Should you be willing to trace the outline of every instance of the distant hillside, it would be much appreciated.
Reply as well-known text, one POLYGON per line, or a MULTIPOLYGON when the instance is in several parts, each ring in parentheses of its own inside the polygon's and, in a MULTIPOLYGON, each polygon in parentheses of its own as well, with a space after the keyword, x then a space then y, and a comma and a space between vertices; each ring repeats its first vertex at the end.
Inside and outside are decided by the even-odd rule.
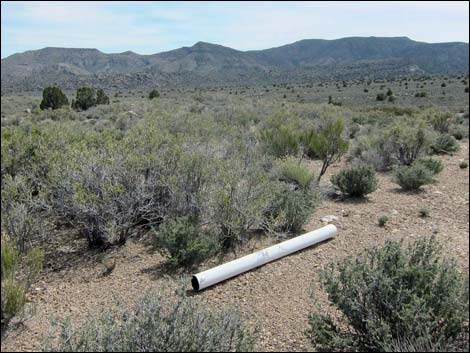
POLYGON ((57 84, 66 89, 73 89, 86 84, 112 89, 132 89, 166 85, 176 86, 182 84, 193 86, 200 86, 282 82, 320 78, 325 79, 379 78, 415 74, 434 74, 469 73, 469 44, 460 42, 431 44, 413 41, 405 37, 388 38, 370 37, 352 37, 335 40, 321 40, 315 39, 303 40, 276 48, 254 51, 240 51, 219 45, 199 42, 193 46, 151 55, 140 55, 129 51, 116 54, 105 54, 96 49, 47 48, 15 54, 1 60, 1 86, 2 94, 41 90, 45 86, 57 84))

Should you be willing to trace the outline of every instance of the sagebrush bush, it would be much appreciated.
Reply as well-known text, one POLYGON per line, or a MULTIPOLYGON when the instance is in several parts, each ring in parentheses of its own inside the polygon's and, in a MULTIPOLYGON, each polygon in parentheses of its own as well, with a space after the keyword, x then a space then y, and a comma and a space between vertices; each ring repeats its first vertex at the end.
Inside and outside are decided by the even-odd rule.
POLYGON ((433 176, 433 172, 429 170, 427 166, 419 163, 409 166, 402 166, 395 169, 393 181, 405 190, 418 190, 422 186, 433 183, 434 181, 433 176))
POLYGON ((311 172, 298 161, 300 160, 289 158, 278 162, 278 166, 281 180, 298 185, 301 188, 308 188, 313 180, 314 176, 312 172, 311 172))
POLYGON ((118 304, 112 309, 89 318, 78 330, 72 326, 69 320, 59 323, 59 335, 49 337, 44 346, 44 351, 89 352, 203 352, 253 351, 255 339, 253 332, 248 329, 237 312, 231 308, 217 312, 213 312, 213 308, 208 308, 187 297, 180 298, 175 303, 165 298, 161 295, 145 295, 137 304, 135 309, 124 308, 118 304))
POLYGON ((436 175, 440 173, 444 168, 444 167, 441 161, 437 159, 430 157, 425 157, 427 158, 422 158, 416 161, 416 164, 420 164, 427 168, 433 175, 436 175))
POLYGON ((31 241, 39 222, 35 220, 33 215, 34 209, 33 202, 31 198, 32 191, 28 182, 24 177, 18 176, 14 178, 7 174, 2 181, 1 206, 1 223, 2 227, 15 243, 20 252, 26 251, 26 244, 31 241))
POLYGON ((430 216, 430 212, 429 208, 425 207, 421 207, 419 211, 420 217, 425 218, 429 217, 430 216))
POLYGON ((307 333, 316 349, 332 351, 385 351, 401 340, 412 340, 414 344, 424 346, 429 343, 446 345, 451 344, 466 334, 469 317, 468 279, 461 274, 454 262, 440 259, 441 249, 434 238, 422 238, 406 247, 401 242, 387 241, 383 247, 375 247, 365 252, 361 256, 347 259, 329 266, 321 275, 321 281, 329 299, 336 307, 342 315, 333 317, 325 314, 313 313, 310 317, 310 327, 307 333))
POLYGON ((345 153, 347 153, 349 146, 349 141, 343 136, 344 130, 344 121, 340 118, 327 117, 324 122, 324 125, 319 128, 319 129, 308 132, 301 137, 302 144, 307 151, 311 151, 311 154, 322 161, 322 166, 317 178, 318 184, 325 173, 328 167, 332 164, 339 161, 345 153))
POLYGON ((276 157, 282 157, 290 155, 296 155, 299 150, 299 138, 298 134, 288 127, 281 125, 266 130, 262 132, 261 136, 263 141, 266 146, 267 151, 276 157))
POLYGON ((1 326, 2 332, 7 326, 11 319, 16 315, 21 315, 26 301, 26 293, 33 282, 36 278, 42 267, 43 257, 43 252, 38 249, 30 249, 20 252, 15 243, 9 236, 2 234, 1 237, 1 326))
POLYGON ((265 227, 268 231, 276 233, 282 233, 295 234, 300 232, 319 202, 318 194, 314 188, 300 189, 291 184, 285 183, 281 183, 271 190, 272 194, 272 201, 269 207, 265 212, 265 227))
POLYGON ((216 235, 204 230, 197 224, 197 220, 185 216, 168 220, 161 224, 159 228, 155 233, 155 239, 154 243, 156 248, 163 256, 167 257, 170 263, 175 266, 190 268, 218 252, 220 248, 219 240, 216 235))
POLYGON ((380 227, 384 227, 388 221, 389 220, 388 216, 384 215, 380 217, 379 216, 378 223, 380 227))
POLYGON ((402 123, 394 126, 387 134, 387 138, 398 161, 403 165, 410 165, 425 152, 425 151, 429 142, 425 129, 421 122, 418 126, 414 126, 409 123, 402 123))
POLYGON ((344 194, 353 197, 362 197, 376 190, 378 182, 373 167, 366 165, 357 165, 341 171, 337 174, 331 177, 331 182, 344 194))
POLYGON ((385 171, 390 169, 396 162, 396 158, 392 146, 384 136, 383 132, 374 130, 365 135, 362 135, 355 139, 349 154, 349 159, 353 161, 357 161, 365 164, 372 165, 376 171, 385 171))
POLYGON ((429 119, 432 127, 433 127, 433 129, 440 133, 448 133, 452 117, 450 113, 433 113, 429 119))
POLYGON ((452 136, 448 134, 438 134, 437 136, 432 143, 431 147, 434 152, 435 153, 439 154, 440 153, 449 153, 457 151, 459 149, 459 145, 455 138, 452 136))

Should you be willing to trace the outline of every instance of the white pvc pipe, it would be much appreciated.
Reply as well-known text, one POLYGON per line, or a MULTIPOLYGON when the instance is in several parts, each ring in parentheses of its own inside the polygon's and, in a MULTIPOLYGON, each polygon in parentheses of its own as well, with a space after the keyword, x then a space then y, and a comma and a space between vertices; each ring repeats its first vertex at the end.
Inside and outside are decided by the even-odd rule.
POLYGON ((316 230, 280 243, 235 260, 229 262, 199 273, 193 276, 191 281, 194 290, 198 291, 235 276, 265 264, 323 241, 337 235, 337 228, 331 224, 316 230))

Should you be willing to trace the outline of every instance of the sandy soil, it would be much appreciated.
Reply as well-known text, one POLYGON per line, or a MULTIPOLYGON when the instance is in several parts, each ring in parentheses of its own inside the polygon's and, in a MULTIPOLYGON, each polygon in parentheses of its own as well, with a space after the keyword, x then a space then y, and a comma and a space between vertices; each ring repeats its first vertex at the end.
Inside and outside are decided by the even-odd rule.
MULTIPOLYGON (((460 269, 468 273, 469 243, 469 171, 460 169, 459 162, 468 159, 468 142, 453 156, 441 156, 446 168, 439 176, 439 183, 424 187, 421 193, 406 193, 399 190, 388 174, 379 174, 379 189, 363 201, 325 200, 313 215, 305 230, 313 230, 325 225, 319 219, 326 215, 335 215, 339 220, 332 222, 339 227, 339 235, 334 239, 282 259, 198 293, 193 296, 214 308, 232 305, 238 308, 252 325, 259 325, 260 329, 257 349, 265 351, 306 351, 312 349, 303 333, 307 326, 308 315, 314 308, 312 297, 322 305, 323 310, 332 310, 327 304, 325 295, 318 286, 318 272, 329 263, 347 256, 355 255, 364 248, 382 243, 387 239, 403 239, 408 240, 435 233, 445 246, 446 254, 456 257, 460 269), (389 215, 389 221, 383 229, 377 225, 378 218, 383 215, 389 215), (430 210, 430 218, 420 218, 419 211, 424 206, 430 210)), ((41 340, 47 335, 50 318, 61 318, 70 315, 75 323, 79 324, 87 314, 110 306, 116 298, 131 304, 145 292, 162 291, 172 295, 183 280, 190 290, 189 278, 179 274, 169 274, 164 270, 163 259, 142 242, 129 242, 106 256, 116 261, 116 267, 108 277, 100 276, 103 268, 94 255, 76 253, 74 262, 69 265, 46 271, 40 280, 33 288, 29 298, 35 313, 20 325, 11 330, 1 344, 1 351, 28 351, 40 349, 41 340)), ((229 254, 222 261, 229 260, 269 245, 273 242, 265 239, 254 241, 236 253, 229 254)), ((331 167, 323 180, 327 183, 331 174, 337 173, 341 165, 331 167)), ((221 259, 208 262, 200 270, 209 268, 221 259)), ((64 258, 75 252, 72 245, 72 249, 64 249, 64 258)))

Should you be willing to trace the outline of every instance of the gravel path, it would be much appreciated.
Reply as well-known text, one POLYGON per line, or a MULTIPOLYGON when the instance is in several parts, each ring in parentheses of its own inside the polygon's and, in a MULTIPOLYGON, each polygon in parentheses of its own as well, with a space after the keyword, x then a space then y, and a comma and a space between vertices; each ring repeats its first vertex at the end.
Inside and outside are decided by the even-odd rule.
MULTIPOLYGON (((238 307, 249 323, 260 326, 258 349, 265 351, 307 351, 312 349, 303 333, 307 326, 308 313, 313 310, 312 295, 322 306, 322 310, 332 310, 326 303, 326 297, 318 286, 318 272, 331 261, 355 254, 371 245, 383 243, 387 239, 411 239, 436 233, 445 245, 446 253, 456 258, 462 270, 468 272, 469 244, 469 169, 461 170, 458 165, 461 160, 468 160, 468 141, 455 156, 441 156, 446 167, 439 177, 439 183, 424 187, 421 193, 405 193, 400 191, 387 174, 379 175, 379 189, 363 202, 326 200, 315 212, 306 227, 306 231, 314 230, 324 225, 319 219, 326 215, 335 215, 339 220, 332 222, 338 226, 339 233, 336 238, 220 284, 194 296, 214 308, 230 305, 238 307), (377 225, 378 217, 388 215, 389 221, 384 229, 377 225), (430 218, 419 218, 419 209, 426 206, 430 211, 430 218)), ((100 276, 103 267, 94 261, 87 261, 56 272, 48 272, 33 289, 30 299, 35 309, 34 315, 9 333, 2 341, 1 351, 23 351, 38 350, 42 339, 46 334, 50 318, 71 315, 74 321, 80 323, 86 314, 109 306, 116 297, 130 304, 147 291, 165 291, 171 296, 180 282, 178 274, 168 275, 162 269, 163 258, 154 254, 142 243, 130 242, 109 256, 116 260, 116 269, 107 277, 100 276)), ((226 256, 224 262, 269 245, 269 240, 256 240, 238 253, 226 256)), ((331 166, 323 181, 329 180, 329 175, 336 173, 342 166, 331 166)), ((215 259, 205 265, 201 270, 211 267, 215 264, 215 259)))

